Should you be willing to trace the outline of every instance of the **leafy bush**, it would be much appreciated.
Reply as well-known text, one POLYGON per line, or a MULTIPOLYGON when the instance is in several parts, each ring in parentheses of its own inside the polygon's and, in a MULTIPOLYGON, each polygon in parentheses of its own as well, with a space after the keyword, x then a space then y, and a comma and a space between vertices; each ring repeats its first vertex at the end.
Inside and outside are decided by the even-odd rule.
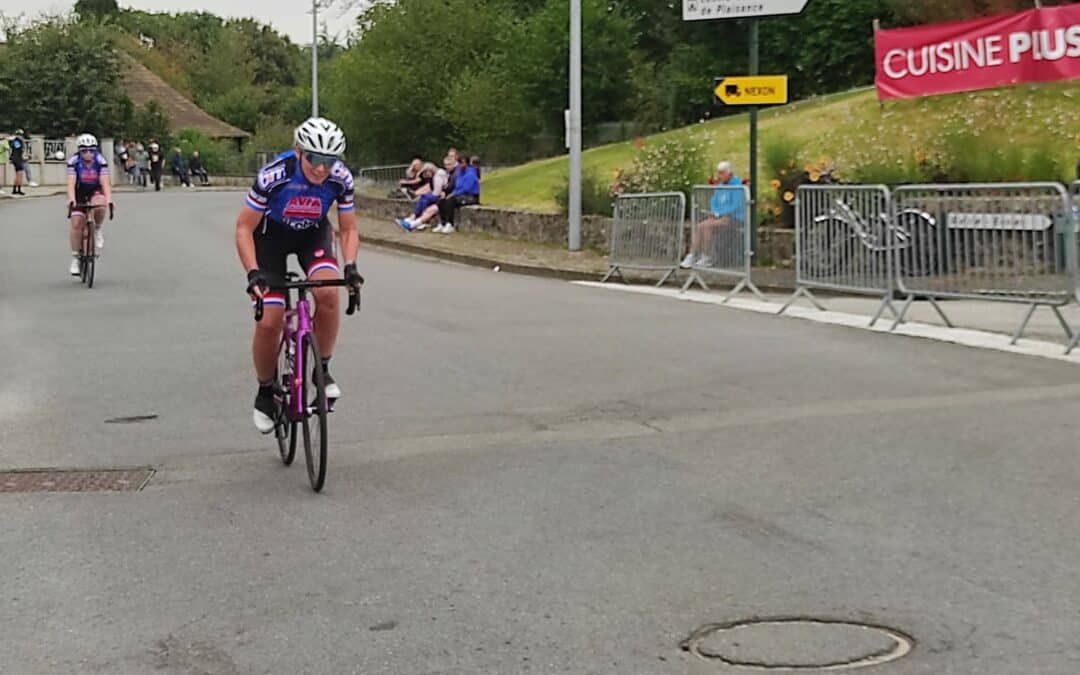
MULTIPOLYGON (((582 181, 581 207, 583 214, 602 215, 609 216, 613 215, 614 197, 611 188, 604 180, 594 173, 583 172, 582 181)), ((555 195, 555 200, 563 214, 569 213, 569 177, 565 176, 562 182, 562 186, 555 195)))
POLYGON ((967 130, 958 130, 947 134, 944 140, 945 154, 945 173, 948 180, 954 182, 983 182, 1050 181, 1067 180, 1066 171, 1060 157, 1060 151, 1051 138, 1035 144, 1018 143, 1010 139, 1002 141, 967 130))
POLYGON ((802 165, 800 158, 804 144, 790 137, 780 134, 765 136, 761 146, 762 159, 769 175, 777 179, 782 179, 794 168, 802 165))
POLYGON ((681 192, 686 195, 689 204, 692 187, 703 182, 703 176, 708 175, 705 143, 690 138, 680 137, 654 141, 649 144, 639 142, 640 151, 631 167, 618 172, 612 191, 616 193, 681 192))

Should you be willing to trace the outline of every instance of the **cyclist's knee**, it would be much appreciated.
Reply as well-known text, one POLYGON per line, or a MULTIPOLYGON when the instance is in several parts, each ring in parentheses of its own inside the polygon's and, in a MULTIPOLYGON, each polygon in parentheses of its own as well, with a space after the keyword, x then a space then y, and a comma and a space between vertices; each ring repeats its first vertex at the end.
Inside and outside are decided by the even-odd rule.
POLYGON ((331 308, 336 307, 339 300, 339 289, 335 287, 327 287, 325 288, 318 288, 313 290, 313 294, 317 306, 327 308, 331 308))
POLYGON ((282 308, 270 305, 264 305, 263 317, 256 324, 256 333, 261 337, 275 337, 280 334, 283 327, 284 319, 284 312, 282 308))

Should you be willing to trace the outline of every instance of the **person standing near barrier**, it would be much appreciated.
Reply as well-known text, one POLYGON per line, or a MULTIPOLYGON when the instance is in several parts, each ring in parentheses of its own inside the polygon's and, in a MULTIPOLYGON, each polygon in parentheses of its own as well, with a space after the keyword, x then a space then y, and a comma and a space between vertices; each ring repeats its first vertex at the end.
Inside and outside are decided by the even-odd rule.
POLYGON ((14 177, 12 195, 23 195, 22 185, 25 174, 25 168, 26 160, 25 156, 26 150, 26 144, 22 137, 22 130, 16 130, 14 134, 8 141, 9 154, 10 162, 14 169, 14 177))
POLYGON ((8 146, 6 140, 7 139, 0 135, 0 195, 5 194, 3 189, 7 172, 7 167, 9 152, 8 146))
POLYGON ((159 145, 156 141, 152 140, 149 144, 149 164, 151 181, 154 185, 156 191, 160 191, 164 162, 164 158, 159 145))
POLYGON ((716 187, 709 202, 709 216, 697 223, 690 251, 679 265, 683 268, 698 267, 710 267, 712 263, 712 246, 717 230, 734 226, 743 223, 746 216, 745 212, 744 193, 741 189, 734 189, 743 185, 741 179, 734 174, 731 162, 723 161, 717 165, 716 187))

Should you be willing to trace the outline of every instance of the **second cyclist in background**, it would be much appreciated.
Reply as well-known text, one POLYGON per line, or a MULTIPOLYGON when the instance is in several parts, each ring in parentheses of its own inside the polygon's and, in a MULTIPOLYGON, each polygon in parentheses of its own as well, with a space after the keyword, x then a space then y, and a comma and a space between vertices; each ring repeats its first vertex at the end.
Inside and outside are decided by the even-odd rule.
POLYGON ((77 138, 78 152, 67 160, 67 193, 71 225, 69 239, 71 254, 69 273, 73 276, 79 276, 79 253, 82 247, 83 228, 90 218, 94 224, 95 247, 99 255, 104 245, 104 235, 102 229, 106 208, 111 203, 112 197, 108 160, 99 152, 97 137, 87 133, 77 138))

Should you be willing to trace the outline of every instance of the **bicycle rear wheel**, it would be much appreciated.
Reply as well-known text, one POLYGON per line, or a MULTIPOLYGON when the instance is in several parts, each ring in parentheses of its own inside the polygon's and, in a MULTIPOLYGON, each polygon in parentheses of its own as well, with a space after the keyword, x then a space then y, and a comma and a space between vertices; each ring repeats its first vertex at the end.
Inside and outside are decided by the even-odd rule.
POLYGON ((327 416, 328 410, 325 392, 325 384, 320 355, 312 333, 307 333, 303 339, 303 378, 302 389, 306 408, 302 424, 309 479, 315 492, 321 491, 325 483, 327 456, 327 416))
POLYGON ((277 371, 279 376, 277 384, 282 390, 275 422, 275 435, 283 463, 287 466, 291 465, 295 457, 297 424, 289 420, 290 390, 290 382, 294 368, 294 360, 290 352, 292 343, 283 337, 279 350, 277 371))
POLYGON ((86 283, 88 288, 92 288, 94 280, 96 260, 94 245, 93 226, 93 220, 88 216, 83 228, 84 235, 83 236, 84 245, 83 250, 83 281, 86 283))

